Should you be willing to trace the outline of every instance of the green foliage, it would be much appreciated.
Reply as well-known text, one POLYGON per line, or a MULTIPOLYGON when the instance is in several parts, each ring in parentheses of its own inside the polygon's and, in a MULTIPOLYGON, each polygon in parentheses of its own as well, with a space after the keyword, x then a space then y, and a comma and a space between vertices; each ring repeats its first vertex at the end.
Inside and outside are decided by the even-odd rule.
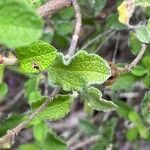
POLYGON ((86 119, 80 119, 79 122, 79 127, 82 133, 83 133, 90 136, 93 134, 97 134, 98 130, 97 127, 88 120, 86 119))
POLYGON ((132 74, 139 77, 145 75, 147 72, 148 71, 144 68, 140 66, 136 66, 131 72, 132 72, 132 74))
POLYGON ((147 26, 142 26, 138 28, 135 30, 137 38, 143 43, 150 43, 150 20, 149 18, 147 26))
POLYGON ((135 34, 135 32, 130 32, 129 44, 130 48, 130 49, 134 55, 137 55, 140 50, 142 46, 140 40, 139 42, 139 38, 138 40, 135 34))
POLYGON ((76 54, 69 60, 68 61, 64 60, 63 56, 61 55, 55 60, 54 64, 52 64, 49 68, 49 77, 50 81, 54 84, 59 85, 65 90, 80 90, 86 85, 94 84, 95 83, 100 84, 107 80, 107 79, 110 75, 110 70, 108 65, 106 61, 99 56, 94 54, 89 54, 84 51, 80 51, 76 54))
POLYGON ((7 118, 2 122, 0 124, 0 136, 1 136, 7 132, 7 130, 11 129, 23 121, 24 119, 22 115, 13 114, 13 115, 7 118))
POLYGON ((64 141, 58 137, 53 133, 52 132, 48 134, 46 138, 41 144, 41 149, 44 150, 66 150, 67 148, 67 147, 64 141))
POLYGON ((145 126, 142 122, 142 120, 138 114, 137 112, 136 112, 130 107, 125 103, 120 101, 115 101, 115 103, 116 103, 118 107, 117 106, 117 111, 119 115, 126 118, 133 123, 138 130, 139 133, 142 138, 147 139, 149 136, 149 129, 145 127, 145 126))
POLYGON ((126 133, 126 137, 128 141, 133 141, 137 139, 138 135, 138 129, 135 127, 131 127, 133 128, 129 128, 126 133))
MULTIPOLYGON (((142 102, 141 106, 142 114, 144 118, 144 120, 148 122, 150 125, 150 94, 146 93, 148 94, 145 94, 145 96, 142 102)), ((149 79, 150 79, 150 78, 149 77, 149 79)))
POLYGON ((65 22, 60 22, 58 25, 57 23, 56 30, 59 35, 65 35, 71 33, 73 30, 73 24, 67 21, 63 21, 65 22))
POLYGON ((39 150, 39 149, 36 145, 32 144, 24 144, 20 146, 18 150, 39 150))
MULTIPOLYGON (((40 113, 38 115, 35 119, 38 120, 48 119, 51 120, 57 120, 64 117, 69 113, 72 102, 73 102, 74 96, 70 95, 57 95, 47 107, 40 113)), ((44 100, 34 103, 32 103, 32 106, 33 110, 37 109, 45 100, 46 98, 44 100)))
POLYGON ((0 2, 0 43, 4 44, 9 47, 13 47, 14 48, 27 45, 37 40, 41 37, 42 31, 42 25, 43 27, 42 19, 37 15, 35 11, 26 1, 27 0, 6 0, 0 2))
POLYGON ((118 21, 118 14, 113 14, 109 15, 109 17, 107 19, 106 27, 109 28, 116 30, 122 30, 126 27, 118 21))
POLYGON ((35 42, 28 46, 23 47, 16 50, 16 54, 18 59, 19 64, 19 68, 21 72, 30 73, 35 73, 46 70, 51 63, 53 63, 57 55, 56 50, 54 47, 49 44, 42 41, 37 41, 39 42, 35 42))
POLYGON ((118 77, 117 80, 111 87, 112 90, 117 90, 115 91, 119 90, 124 89, 128 91, 132 89, 134 85, 134 84, 137 80, 137 78, 136 77, 129 73, 125 74, 123 74, 118 77))
POLYGON ((3 99, 6 95, 8 91, 8 89, 7 84, 3 83, 0 83, 0 101, 3 100, 3 99))
POLYGON ((47 124, 46 126, 45 122, 40 122, 40 123, 34 126, 33 129, 34 139, 35 137, 36 141, 41 142, 43 142, 45 139, 47 135, 48 129, 47 124))
POLYGON ((97 89, 92 87, 93 88, 90 88, 86 90, 85 91, 83 94, 84 97, 87 102, 88 105, 93 109, 100 111, 102 110, 103 111, 108 111, 113 110, 117 107, 113 102, 104 100, 102 97, 102 93, 97 89))

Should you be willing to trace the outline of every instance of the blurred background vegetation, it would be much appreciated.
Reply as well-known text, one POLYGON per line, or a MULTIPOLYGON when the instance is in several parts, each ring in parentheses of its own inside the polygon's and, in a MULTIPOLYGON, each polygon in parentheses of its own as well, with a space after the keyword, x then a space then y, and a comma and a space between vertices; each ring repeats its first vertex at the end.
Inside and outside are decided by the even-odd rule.
MULTIPOLYGON (((97 87, 103 91, 103 97, 116 103, 118 107, 116 111, 106 112, 101 112, 93 111, 85 104, 83 104, 83 98, 81 97, 75 102, 69 115, 60 121, 54 122, 43 122, 37 123, 33 122, 31 125, 35 124, 33 130, 29 128, 22 131, 20 135, 16 138, 16 142, 11 147, 9 143, 2 147, 6 149, 9 148, 13 150, 36 150, 38 144, 41 144, 41 149, 46 150, 66 150, 66 144, 73 148, 76 145, 80 143, 85 144, 78 149, 89 150, 150 150, 150 64, 150 47, 148 46, 143 58, 137 66, 130 73, 124 74, 116 78, 114 84, 107 86, 102 85, 97 87), (91 140, 91 138, 96 138, 98 134, 100 136, 98 140, 91 140), (48 130, 50 133, 46 137, 48 130)), ((123 0, 79 0, 82 16, 82 21, 83 23, 77 50, 83 49, 90 53, 94 53, 98 54, 104 58, 109 62, 113 62, 118 66, 123 66, 131 62, 136 56, 141 48, 141 44, 132 31, 118 21, 118 15, 117 8, 123 0)), ((4 76, 0 76, 1 80, 0 89, 0 134, 1 136, 9 129, 15 126, 24 119, 24 114, 29 108, 31 103, 36 99, 40 99, 44 92, 45 84, 42 76, 32 75, 33 76, 28 76, 18 73, 13 67, 7 67, 4 72, 4 76)), ((42 40, 52 44, 52 45, 65 54, 69 46, 74 27, 75 15, 73 7, 68 7, 53 16, 53 17, 46 19, 42 40)), ((147 20, 150 16, 150 8, 148 7, 145 9, 137 7, 130 21, 131 24, 134 25, 147 20)), ((34 7, 39 7, 48 0, 39 0, 34 3, 34 7)), ((1 45, 1 52, 5 48, 1 45)))

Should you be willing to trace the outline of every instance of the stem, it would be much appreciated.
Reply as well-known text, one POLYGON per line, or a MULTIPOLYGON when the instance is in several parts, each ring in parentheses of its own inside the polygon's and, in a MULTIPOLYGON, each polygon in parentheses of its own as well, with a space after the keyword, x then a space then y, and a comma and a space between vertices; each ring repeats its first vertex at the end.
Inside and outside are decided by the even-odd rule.
POLYGON ((76 15, 76 23, 74 33, 72 37, 71 43, 67 54, 68 56, 72 56, 74 54, 77 44, 78 41, 81 28, 82 21, 81 17, 80 8, 77 2, 77 0, 72 0, 73 5, 76 15))
POLYGON ((139 62, 144 54, 145 51, 147 47, 146 44, 142 44, 142 47, 136 58, 128 65, 123 68, 120 69, 121 73, 128 72, 132 70, 139 62))

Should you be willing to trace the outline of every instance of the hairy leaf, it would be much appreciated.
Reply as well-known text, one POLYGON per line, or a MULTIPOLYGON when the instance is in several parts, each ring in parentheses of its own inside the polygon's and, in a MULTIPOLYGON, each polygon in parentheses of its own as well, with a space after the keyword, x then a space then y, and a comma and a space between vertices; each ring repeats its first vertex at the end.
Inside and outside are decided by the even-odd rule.
POLYGON ((84 96, 86 100, 88 105, 94 109, 100 111, 100 110, 105 111, 113 110, 117 107, 116 106, 113 102, 105 100, 102 98, 102 93, 97 89, 92 87, 90 88, 86 90, 85 89, 84 96))
MULTIPOLYGON (((62 118, 69 113, 71 105, 73 101, 73 98, 75 97, 68 95, 57 95, 49 105, 40 113, 38 115, 35 119, 41 120, 46 119, 53 120, 57 120, 62 118)), ((44 101, 39 101, 41 102, 32 103, 32 108, 34 109, 39 107, 44 101)))
POLYGON ((81 90, 85 85, 96 84, 94 83, 100 84, 107 80, 110 75, 110 69, 106 61, 99 56, 94 54, 88 54, 87 52, 83 51, 79 51, 78 53, 73 56, 70 60, 65 62, 63 59, 63 56, 61 55, 56 59, 55 63, 50 66, 49 69, 49 78, 52 83, 58 85, 62 86, 64 90, 81 90))
POLYGON ((51 63, 55 60, 57 53, 55 48, 49 44, 42 41, 37 41, 39 42, 35 42, 28 46, 22 47, 23 48, 18 48, 16 51, 17 59, 18 57, 19 67, 20 71, 27 73, 35 73, 46 70, 51 63))
POLYGON ((43 24, 42 21, 42 19, 38 16, 30 5, 26 0, 1 0, 0 3, 0 43, 7 45, 9 47, 19 47, 27 45, 37 40, 41 37, 43 24))

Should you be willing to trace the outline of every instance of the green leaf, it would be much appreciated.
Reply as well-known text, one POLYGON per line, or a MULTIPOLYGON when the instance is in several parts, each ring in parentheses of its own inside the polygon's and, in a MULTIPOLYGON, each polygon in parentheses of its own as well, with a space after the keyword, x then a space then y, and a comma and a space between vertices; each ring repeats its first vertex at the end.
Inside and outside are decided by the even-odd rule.
POLYGON ((35 73, 46 70, 51 63, 53 63, 56 57, 57 53, 55 48, 49 44, 42 41, 37 41, 39 42, 35 42, 28 46, 22 47, 23 48, 18 48, 16 51, 17 59, 18 57, 19 67, 20 71, 27 73, 35 73))
POLYGON ((147 72, 147 70, 141 66, 137 66, 130 72, 134 75, 140 77, 146 74, 147 72))
POLYGON ((113 102, 104 100, 102 97, 102 93, 97 89, 93 87, 92 87, 88 89, 83 93, 88 105, 92 108, 96 110, 101 111, 101 110, 104 111, 108 111, 113 110, 117 107, 116 106, 113 102))
POLYGON ((32 144, 24 144, 20 146, 19 146, 18 150, 40 150, 36 145, 32 144))
POLYGON ((135 32, 130 32, 129 44, 131 52, 135 55, 137 55, 139 52, 142 46, 141 41, 140 43, 139 38, 138 40, 135 34, 135 32))
POLYGON ((148 138, 150 134, 149 133, 149 129, 145 127, 142 123, 142 121, 139 115, 137 115, 139 114, 133 111, 131 111, 128 115, 129 120, 133 122, 138 129, 139 131, 139 133, 142 138, 147 139, 148 138))
POLYGON ((28 100, 30 104, 41 100, 42 96, 40 91, 39 90, 37 91, 31 91, 30 96, 29 94, 29 99, 28 100))
POLYGON ((28 100, 29 98, 29 97, 32 92, 33 91, 37 91, 38 89, 38 83, 39 81, 38 76, 34 75, 34 76, 30 78, 27 82, 26 81, 24 86, 25 90, 25 95, 28 100))
POLYGON ((116 30, 121 30, 125 28, 125 26, 118 21, 118 14, 113 14, 109 15, 108 19, 107 17, 106 27, 109 28, 116 30))
POLYGON ((46 122, 42 122, 33 127, 33 134, 35 139, 40 142, 44 141, 47 135, 48 129, 48 128, 45 123, 46 122))
POLYGON ((83 133, 87 135, 91 135, 90 136, 97 133, 98 131, 97 127, 88 120, 86 119, 80 119, 79 122, 79 127, 82 132, 83 133))
POLYGON ((3 99, 6 95, 8 91, 8 87, 6 83, 0 83, 0 101, 3 100, 3 99))
POLYGON ((147 25, 148 26, 142 26, 138 28, 135 30, 137 38, 143 43, 150 43, 150 20, 149 18, 147 25))
POLYGON ((67 147, 64 141, 58 137, 53 133, 49 133, 46 139, 46 140, 43 141, 43 143, 41 143, 41 146, 42 150, 67 150, 67 147))
POLYGON ((60 14, 61 19, 67 20, 71 19, 74 15, 74 11, 73 7, 70 7, 66 8, 61 11, 60 11, 59 15, 60 14))
POLYGON ((150 71, 150 55, 146 55, 143 59, 142 62, 145 68, 149 69, 150 71))
POLYGON ((129 128, 126 133, 126 136, 127 140, 132 141, 136 140, 138 136, 138 129, 135 127, 131 127, 133 128, 129 128))
POLYGON ((150 88, 150 74, 148 74, 144 79, 144 85, 146 88, 150 88))
POLYGON ((4 70, 4 66, 0 64, 0 83, 4 82, 3 81, 3 76, 4 70))
POLYGON ((52 64, 49 68, 49 77, 50 81, 54 84, 59 85, 65 90, 69 91, 70 90, 81 90, 84 86, 97 83, 97 84, 101 84, 109 78, 110 74, 110 69, 106 61, 99 56, 94 54, 88 54, 88 53, 84 51, 80 51, 72 57, 69 61, 66 61, 64 60, 62 55, 61 55, 56 59, 54 64, 52 64))
POLYGON ((13 116, 10 116, 4 120, 2 121, 4 122, 0 123, 0 136, 4 135, 7 131, 13 128, 23 121, 24 120, 23 116, 15 114, 11 115, 13 116))
POLYGON ((135 2, 136 6, 139 6, 146 7, 150 6, 150 0, 136 0, 135 2))
POLYGON ((60 22, 56 27, 57 33, 60 35, 66 35, 72 32, 73 30, 73 24, 70 22, 66 21, 64 22, 60 22))
POLYGON ((137 79, 137 77, 132 75, 132 74, 127 73, 127 74, 120 75, 117 79, 117 80, 112 86, 111 84, 111 89, 114 90, 119 90, 123 89, 128 90, 128 91, 132 89, 137 79))
POLYGON ((19 47, 27 45, 37 40, 41 37, 43 24, 42 21, 42 20, 36 13, 30 5, 26 0, 5 0, 0 2, 0 43, 7 45, 9 47, 19 47))
MULTIPOLYGON (((35 119, 40 120, 47 119, 52 120, 56 120, 60 119, 64 117, 69 113, 72 102, 73 102, 74 96, 68 95, 57 95, 49 105, 40 113, 38 115, 35 119)), ((39 101, 41 102, 32 103, 32 107, 33 109, 37 109, 44 101, 39 101)))
POLYGON ((147 93, 142 101, 141 108, 144 119, 150 124, 150 94, 147 93))
POLYGON ((106 4, 107 0, 93 0, 92 2, 94 6, 93 6, 95 10, 95 16, 97 16, 104 7, 106 4))

